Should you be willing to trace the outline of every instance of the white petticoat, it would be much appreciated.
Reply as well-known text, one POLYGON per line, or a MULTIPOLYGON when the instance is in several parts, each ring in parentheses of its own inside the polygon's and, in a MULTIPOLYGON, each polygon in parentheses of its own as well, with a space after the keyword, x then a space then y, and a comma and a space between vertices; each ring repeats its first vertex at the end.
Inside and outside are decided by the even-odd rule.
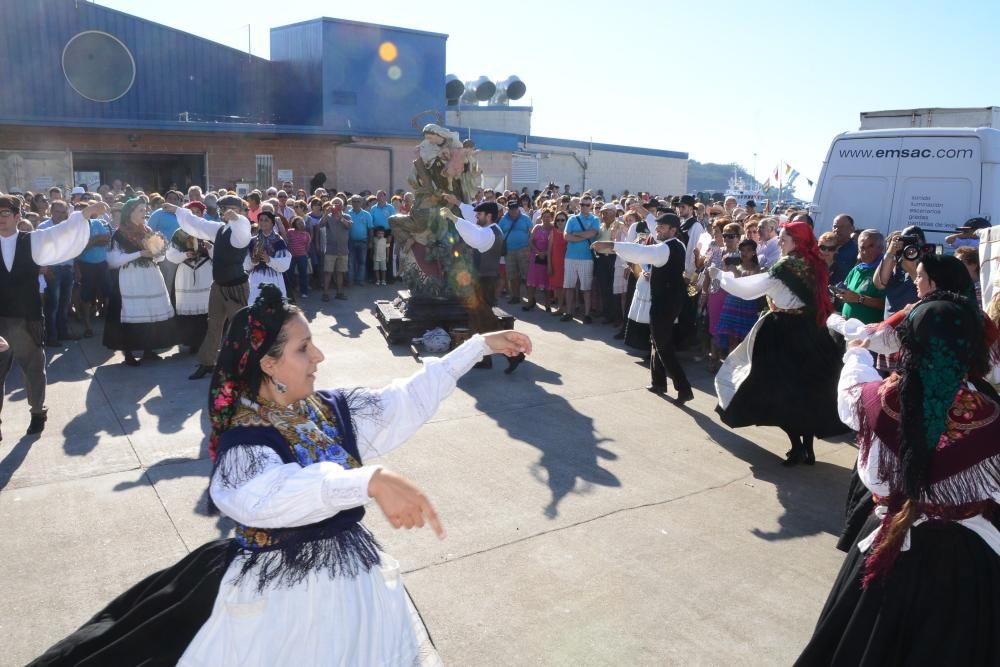
POLYGON ((638 323, 649 323, 650 319, 651 293, 650 283, 647 277, 640 275, 637 281, 636 287, 627 318, 638 323))
POLYGON ((187 648, 178 665, 185 667, 222 667, 226 666, 255 667, 334 665, 345 667, 439 667, 442 663, 404 587, 397 560, 380 552, 381 564, 353 577, 331 577, 324 570, 314 574, 298 585, 269 587, 262 592, 257 592, 257 578, 251 573, 238 585, 232 584, 242 565, 242 557, 235 558, 223 578, 211 615, 187 648))
POLYGON ((249 296, 248 305, 252 305, 259 295, 261 285, 267 283, 271 283, 279 288, 283 296, 287 296, 284 279, 282 274, 266 266, 258 266, 249 275, 249 296))
POLYGON ((161 272, 153 264, 143 265, 133 261, 120 269, 118 278, 122 300, 121 323, 149 323, 170 320, 175 314, 161 272))
POLYGON ((211 261, 206 261, 196 269, 185 263, 178 264, 175 279, 175 290, 176 310, 177 314, 182 316, 207 314, 211 289, 213 282, 213 267, 211 261))
POLYGON ((740 386, 750 376, 753 352, 756 336, 766 318, 760 317, 747 335, 736 348, 732 350, 726 358, 715 377, 714 383, 719 404, 722 409, 726 409, 732 400, 740 386))

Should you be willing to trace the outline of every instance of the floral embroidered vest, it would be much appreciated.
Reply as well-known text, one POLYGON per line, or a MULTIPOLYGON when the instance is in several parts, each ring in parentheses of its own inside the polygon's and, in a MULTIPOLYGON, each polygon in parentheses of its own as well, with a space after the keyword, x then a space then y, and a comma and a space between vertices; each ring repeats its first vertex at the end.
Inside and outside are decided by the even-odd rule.
MULTIPOLYGON (((212 473, 248 479, 256 474, 259 463, 251 456, 244 469, 233 471, 224 465, 227 450, 243 446, 264 446, 275 452, 284 463, 296 463, 302 467, 321 462, 334 462, 347 469, 361 467, 361 458, 358 450, 347 398, 343 393, 321 391, 286 410, 276 406, 242 405, 234 418, 232 427, 220 436, 216 468, 212 473)), ((378 545, 373 536, 360 524, 365 512, 363 506, 341 511, 318 523, 297 527, 266 529, 236 524, 234 539, 245 559, 241 577, 255 567, 260 589, 269 582, 296 583, 316 569, 328 569, 331 574, 353 576, 361 570, 366 571, 379 562, 378 545)))

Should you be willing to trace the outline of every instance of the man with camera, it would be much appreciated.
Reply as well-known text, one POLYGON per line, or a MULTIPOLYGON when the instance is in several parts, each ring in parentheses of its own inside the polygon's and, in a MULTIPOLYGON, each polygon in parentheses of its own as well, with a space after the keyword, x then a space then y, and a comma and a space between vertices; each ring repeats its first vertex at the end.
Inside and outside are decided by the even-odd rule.
POLYGON ((934 250, 933 245, 927 244, 923 230, 917 226, 909 226, 901 232, 894 232, 889 236, 887 250, 874 276, 874 287, 884 290, 887 304, 886 318, 918 300, 915 281, 917 264, 923 255, 934 250))

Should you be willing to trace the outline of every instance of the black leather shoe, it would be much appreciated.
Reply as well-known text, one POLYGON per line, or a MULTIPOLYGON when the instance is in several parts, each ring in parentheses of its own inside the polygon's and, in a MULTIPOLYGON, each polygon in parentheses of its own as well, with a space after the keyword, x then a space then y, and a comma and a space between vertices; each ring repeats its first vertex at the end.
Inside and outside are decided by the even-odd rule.
POLYGON ((505 374, 511 374, 525 359, 525 355, 522 353, 516 356, 512 357, 507 357, 508 367, 504 371, 505 374))
POLYGON ((129 353, 124 356, 124 364, 128 366, 134 367, 138 367, 140 364, 140 360, 136 358, 136 357, 129 353))
POLYGON ((203 378, 214 370, 214 367, 212 366, 199 365, 196 370, 193 374, 189 376, 188 380, 198 380, 203 378))
POLYGON ((694 399, 694 395, 692 390, 686 390, 688 391, 680 392, 678 395, 675 402, 679 405, 681 405, 694 399))
POLYGON ((801 449, 792 449, 781 464, 786 467, 791 467, 799 464, 805 462, 806 458, 805 452, 801 449))
POLYGON ((32 414, 30 422, 25 435, 33 435, 41 433, 44 429, 47 418, 47 415, 43 414, 32 414))
POLYGON ((650 384, 650 385, 646 386, 646 390, 652 393, 659 395, 665 394, 667 391, 667 387, 663 386, 650 384))

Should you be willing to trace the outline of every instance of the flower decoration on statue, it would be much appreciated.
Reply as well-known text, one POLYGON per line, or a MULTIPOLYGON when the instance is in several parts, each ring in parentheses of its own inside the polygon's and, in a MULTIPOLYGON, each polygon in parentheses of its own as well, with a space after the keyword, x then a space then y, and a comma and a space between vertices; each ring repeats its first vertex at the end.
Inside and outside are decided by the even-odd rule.
POLYGON ((215 462, 220 435, 230 428, 240 403, 240 397, 246 397, 255 400, 265 376, 260 367, 260 362, 273 346, 288 316, 294 312, 277 287, 266 282, 261 287, 259 295, 253 304, 238 311, 231 321, 216 361, 214 374, 209 392, 209 418, 211 429, 209 448, 211 459, 215 462))

